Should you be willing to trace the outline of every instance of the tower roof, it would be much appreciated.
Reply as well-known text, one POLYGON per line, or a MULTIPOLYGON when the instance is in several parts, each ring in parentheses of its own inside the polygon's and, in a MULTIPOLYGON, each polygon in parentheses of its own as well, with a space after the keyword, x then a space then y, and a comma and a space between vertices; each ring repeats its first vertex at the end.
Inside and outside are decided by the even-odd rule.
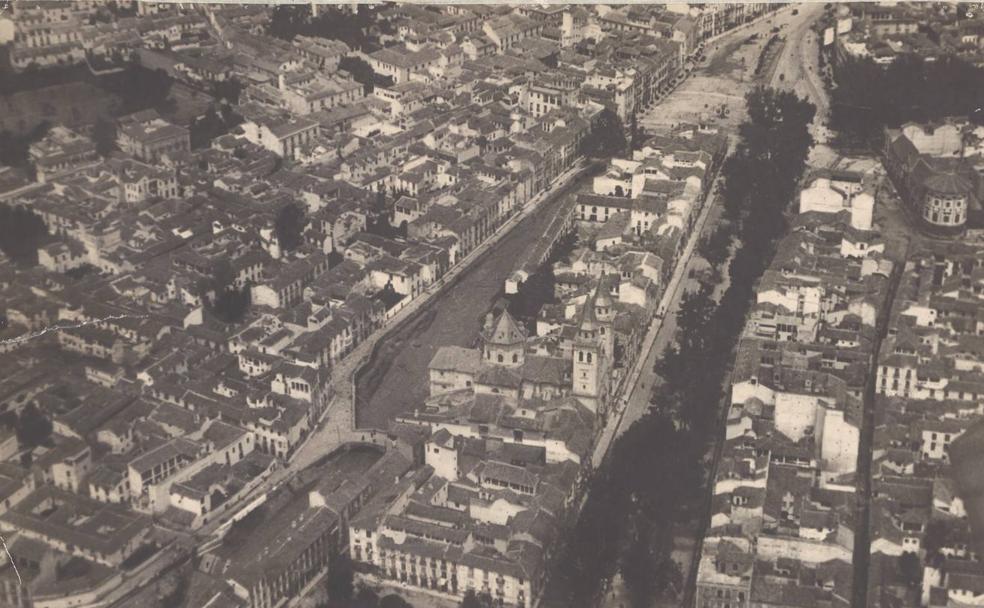
POLYGON ((579 326, 582 329, 594 329, 597 324, 597 318, 595 314, 595 297, 593 296, 586 301, 581 310, 581 316, 579 326))
POLYGON ((486 335, 486 341, 491 344, 500 345, 511 345, 521 343, 526 341, 526 334, 513 318, 507 311, 503 311, 490 333, 486 335))
POLYGON ((599 281, 595 291, 594 299, 596 307, 602 307, 611 308, 613 305, 613 301, 609 292, 610 282, 608 275, 603 275, 599 281))

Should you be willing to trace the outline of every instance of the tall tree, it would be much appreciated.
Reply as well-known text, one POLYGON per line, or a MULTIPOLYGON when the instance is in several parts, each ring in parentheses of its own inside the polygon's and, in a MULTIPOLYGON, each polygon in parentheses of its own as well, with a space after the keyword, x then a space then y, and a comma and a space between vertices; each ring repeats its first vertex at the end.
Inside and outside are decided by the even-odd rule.
POLYGON ((649 608, 652 604, 656 593, 655 576, 656 559, 654 547, 652 545, 652 528, 649 519, 637 514, 632 519, 630 538, 621 557, 620 569, 629 597, 629 603, 632 608, 649 608))
POLYGON ((306 226, 306 216, 302 207, 298 204, 292 202, 281 208, 275 221, 275 231, 280 247, 284 252, 289 252, 297 248, 302 242, 303 231, 306 226))
POLYGON ((923 571, 921 561, 918 554, 906 551, 902 553, 898 558, 898 564, 899 572, 902 578, 909 586, 914 588, 919 586, 922 580, 923 571))
POLYGON ((49 442, 53 427, 51 420, 32 403, 25 406, 19 414, 15 431, 18 443, 21 447, 32 448, 41 445, 45 445, 49 442))
POLYGON ((0 250, 16 263, 32 265, 37 263, 37 250, 48 233, 47 228, 40 216, 28 209, 20 206, 11 207, 6 204, 0 204, 0 250))
POLYGON ((354 594, 354 570, 350 557, 346 551, 330 567, 326 583, 326 588, 328 592, 330 601, 341 605, 346 604, 352 601, 354 594))
POLYGON ((706 485, 704 460, 706 444, 717 427, 729 357, 741 333, 754 286, 785 226, 782 217, 803 171, 810 144, 808 126, 813 117, 813 107, 795 96, 761 89, 746 97, 750 118, 742 130, 736 157, 725 164, 723 195, 733 217, 730 226, 736 245, 729 269, 731 281, 719 304, 714 301, 710 284, 703 284, 683 301, 678 321, 679 342, 665 353, 656 367, 664 380, 654 388, 653 400, 661 406, 647 413, 620 435, 590 480, 585 504, 553 561, 546 594, 556 604, 575 607, 596 605, 604 581, 611 579, 619 563, 635 605, 644 605, 655 593, 679 591, 683 583, 679 566, 671 559, 673 522, 690 521, 703 510, 706 485))
POLYGON ((355 56, 345 56, 339 63, 339 69, 348 72, 356 82, 362 84, 366 94, 371 94, 376 87, 388 87, 393 85, 393 79, 389 76, 377 74, 367 62, 355 56))
POLYGON ((984 120, 984 70, 954 56, 946 56, 929 63, 917 54, 902 54, 886 67, 876 64, 872 58, 853 58, 839 63, 834 73, 837 86, 831 91, 831 107, 830 126, 837 133, 836 144, 846 147, 879 146, 882 142, 882 133, 885 126, 894 128, 910 121, 936 121, 949 116, 968 116, 973 120, 984 120))
POLYGON ((108 118, 100 116, 93 125, 93 140, 96 146, 96 151, 102 156, 107 156, 113 152, 116 148, 116 127, 112 120, 108 118))
POLYGON ((627 143, 624 126, 618 115, 609 108, 605 108, 599 115, 589 133, 583 137, 580 143, 580 153, 587 157, 600 158, 608 158, 621 155, 626 151, 627 143))

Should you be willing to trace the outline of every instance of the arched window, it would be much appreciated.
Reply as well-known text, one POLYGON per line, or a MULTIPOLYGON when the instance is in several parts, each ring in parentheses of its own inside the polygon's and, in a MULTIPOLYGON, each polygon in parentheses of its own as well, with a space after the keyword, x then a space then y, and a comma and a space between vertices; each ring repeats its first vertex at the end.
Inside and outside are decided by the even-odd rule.
POLYGON ((592 353, 588 352, 587 355, 587 363, 591 363, 592 361, 592 353))
POLYGON ((502 354, 498 354, 497 357, 498 364, 499 363, 503 363, 504 359, 502 354))
POLYGON ((512 356, 512 361, 513 363, 517 363, 518 361, 518 354, 514 353, 512 356))
POLYGON ((578 358, 579 362, 584 362, 584 352, 582 351, 578 351, 578 358))

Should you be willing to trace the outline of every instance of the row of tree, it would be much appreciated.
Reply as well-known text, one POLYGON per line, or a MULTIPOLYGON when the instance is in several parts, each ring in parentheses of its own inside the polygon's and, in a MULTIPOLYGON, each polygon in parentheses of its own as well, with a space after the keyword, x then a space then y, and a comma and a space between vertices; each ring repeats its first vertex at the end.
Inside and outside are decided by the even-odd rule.
POLYGON ((354 12, 326 5, 319 6, 317 16, 312 15, 310 7, 301 5, 279 5, 273 10, 267 30, 267 34, 289 41, 299 35, 319 37, 342 41, 351 48, 357 50, 366 50, 372 43, 369 36, 370 29, 373 25, 376 9, 369 5, 360 4, 354 12))
POLYGON ((731 283, 719 302, 715 301, 713 285, 706 283, 684 297, 677 320, 677 342, 658 360, 656 370, 662 380, 654 390, 652 409, 618 438, 608 457, 591 478, 586 502, 552 563, 547 596, 550 605, 594 606, 617 571, 621 574, 631 606, 650 606, 657 595, 678 593, 683 584, 679 565, 672 560, 673 526, 704 517, 706 448, 716 435, 727 370, 751 300, 753 285, 768 263, 785 228, 783 214, 801 176, 812 140, 807 129, 815 114, 812 106, 792 94, 759 88, 747 96, 749 119, 741 128, 738 148, 722 169, 724 176, 725 232, 710 237, 722 264, 736 239, 738 244, 730 265, 731 283))
POLYGON ((930 63, 914 53, 897 57, 893 63, 883 67, 870 58, 851 58, 837 65, 833 75, 837 86, 831 91, 831 106, 830 127, 839 134, 835 143, 845 147, 875 146, 881 143, 883 127, 893 128, 910 121, 921 122, 936 121, 949 116, 965 116, 979 124, 984 124, 984 70, 955 57, 950 56, 942 57, 930 63))
POLYGON ((729 286, 718 303, 714 298, 712 285, 705 284, 685 296, 678 319, 678 341, 664 353, 656 366, 662 381, 654 396, 656 403, 687 404, 677 410, 685 427, 709 437, 715 427, 721 388, 719 384, 705 381, 707 377, 722 379, 732 359, 732 352, 754 294, 754 285, 772 259, 778 241, 787 231, 786 213, 789 202, 794 199, 813 141, 808 129, 815 112, 815 107, 790 92, 758 88, 746 97, 749 118, 739 129, 739 143, 722 168, 723 183, 720 192, 724 206, 724 219, 701 246, 701 252, 719 273, 733 246, 737 244, 728 268, 729 286), (699 375, 692 373, 695 368, 706 372, 699 375))

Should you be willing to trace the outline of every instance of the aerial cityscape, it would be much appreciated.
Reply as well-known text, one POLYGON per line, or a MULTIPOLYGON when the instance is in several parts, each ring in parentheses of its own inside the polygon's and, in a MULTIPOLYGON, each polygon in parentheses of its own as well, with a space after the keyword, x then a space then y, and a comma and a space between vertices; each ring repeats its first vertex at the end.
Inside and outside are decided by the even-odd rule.
POLYGON ((0 608, 967 608, 984 605, 984 9, 979 3, 908 2, 597 4, 223 3, 126 0, 16 0, 0 4, 0 608))

